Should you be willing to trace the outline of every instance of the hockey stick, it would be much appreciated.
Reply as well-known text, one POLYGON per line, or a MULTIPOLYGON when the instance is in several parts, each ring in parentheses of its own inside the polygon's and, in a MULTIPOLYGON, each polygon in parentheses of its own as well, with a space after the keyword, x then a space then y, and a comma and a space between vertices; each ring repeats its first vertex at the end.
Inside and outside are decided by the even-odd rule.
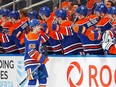
POLYGON ((19 84, 17 87, 21 87, 19 86, 22 85, 28 78, 30 76, 39 68, 41 64, 39 63, 37 67, 31 72, 33 73, 28 74, 19 84))
MULTIPOLYGON (((21 87, 19 86, 21 85, 27 80, 29 76, 33 74, 40 66, 41 64, 39 63, 37 67, 31 72, 33 73, 28 74, 19 84, 17 87, 21 87)), ((42 64, 46 64, 49 60, 47 57, 44 62, 42 64)))

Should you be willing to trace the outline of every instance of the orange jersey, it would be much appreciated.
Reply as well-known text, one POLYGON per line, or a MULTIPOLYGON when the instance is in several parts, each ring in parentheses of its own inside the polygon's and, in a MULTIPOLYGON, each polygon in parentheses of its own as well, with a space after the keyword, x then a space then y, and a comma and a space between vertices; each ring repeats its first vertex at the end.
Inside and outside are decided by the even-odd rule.
POLYGON ((29 22, 29 18, 28 17, 24 17, 20 19, 21 23, 25 25, 26 23, 27 28, 23 30, 26 30, 22 32, 22 34, 19 39, 20 39, 20 40, 25 38, 25 34, 29 32, 30 31, 29 22))
POLYGON ((2 33, 7 34, 9 33, 9 28, 13 25, 12 22, 8 21, 4 23, 2 27, 3 27, 2 33))
POLYGON ((60 25, 59 32, 62 33, 62 34, 67 36, 72 35, 71 29, 72 23, 73 25, 72 21, 68 21, 70 20, 66 21, 61 24, 60 25))
MULTIPOLYGON (((18 39, 20 36, 22 36, 22 34, 25 34, 26 32, 29 32, 28 30, 29 30, 30 28, 29 29, 28 18, 23 18, 22 20, 19 21, 17 23, 13 24, 12 28, 11 26, 9 30, 10 30, 10 35, 12 35, 12 33, 14 34, 14 36, 16 36, 18 39), (15 32, 13 33, 13 31, 15 32)), ((23 35, 23 36, 25 36, 23 35)))
POLYGON ((9 21, 4 24, 3 28, 8 28, 8 29, 13 25, 12 22, 9 21))
POLYGON ((23 22, 28 21, 30 19, 28 17, 24 17, 20 19, 22 23, 23 22))
POLYGON ((48 28, 49 31, 52 30, 52 24, 54 20, 54 18, 53 14, 51 15, 50 16, 46 21, 48 28))
POLYGON ((41 35, 39 34, 41 33, 35 34, 31 32, 30 32, 27 34, 27 38, 30 40, 34 40, 39 39, 37 38, 41 35))
POLYGON ((14 24, 9 28, 10 32, 10 35, 12 35, 13 31, 19 27, 19 25, 20 27, 22 23, 21 22, 20 20, 19 22, 14 24))
POLYGON ((60 26, 71 26, 72 25, 72 21, 68 21, 70 20, 66 21, 60 24, 60 26))

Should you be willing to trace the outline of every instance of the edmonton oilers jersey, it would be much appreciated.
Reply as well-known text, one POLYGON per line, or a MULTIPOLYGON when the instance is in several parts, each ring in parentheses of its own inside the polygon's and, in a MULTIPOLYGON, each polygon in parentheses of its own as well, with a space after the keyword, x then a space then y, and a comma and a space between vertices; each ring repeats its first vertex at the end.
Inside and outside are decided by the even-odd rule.
MULTIPOLYGON (((89 38, 84 34, 78 34, 79 37, 82 43, 83 48, 85 53, 94 54, 94 53, 97 54, 102 53, 103 50, 101 44, 101 40, 97 40, 93 41, 89 40, 89 38)), ((86 18, 81 20, 80 20, 75 23, 79 26, 83 26, 87 28, 85 29, 89 29, 89 28, 94 26, 94 24, 87 19, 86 18)))
POLYGON ((35 66, 36 66, 40 63, 34 59, 31 58, 30 54, 33 55, 35 54, 33 53, 34 51, 35 50, 41 53, 41 37, 36 38, 38 39, 30 40, 26 37, 25 40, 25 55, 24 62, 26 70, 32 66, 32 67, 35 66))

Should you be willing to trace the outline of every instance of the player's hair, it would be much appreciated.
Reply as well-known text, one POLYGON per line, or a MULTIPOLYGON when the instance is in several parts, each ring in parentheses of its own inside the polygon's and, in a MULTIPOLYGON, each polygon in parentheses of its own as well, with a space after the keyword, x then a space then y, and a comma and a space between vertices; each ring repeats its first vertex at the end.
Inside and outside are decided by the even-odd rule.
POLYGON ((29 16, 28 15, 28 13, 26 9, 20 9, 21 10, 19 12, 25 17, 29 16))
POLYGON ((106 1, 111 3, 111 7, 112 6, 116 5, 113 3, 114 2, 110 0, 106 1))

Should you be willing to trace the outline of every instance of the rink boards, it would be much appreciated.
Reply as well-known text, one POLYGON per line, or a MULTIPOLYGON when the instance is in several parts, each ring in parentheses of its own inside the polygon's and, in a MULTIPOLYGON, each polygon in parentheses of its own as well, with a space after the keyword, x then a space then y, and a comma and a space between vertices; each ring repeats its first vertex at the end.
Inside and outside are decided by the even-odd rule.
MULTIPOLYGON (((115 87, 116 85, 116 60, 115 56, 82 56, 59 56, 53 55, 55 56, 49 56, 49 60, 46 64, 49 76, 48 78, 47 87, 115 87)), ((24 68, 23 59, 23 55, 10 55, 4 56, 6 55, 0 55, 0 87, 17 87, 17 86, 26 76, 27 75, 24 68)), ((19 87, 27 87, 27 80, 23 85, 19 87)))

